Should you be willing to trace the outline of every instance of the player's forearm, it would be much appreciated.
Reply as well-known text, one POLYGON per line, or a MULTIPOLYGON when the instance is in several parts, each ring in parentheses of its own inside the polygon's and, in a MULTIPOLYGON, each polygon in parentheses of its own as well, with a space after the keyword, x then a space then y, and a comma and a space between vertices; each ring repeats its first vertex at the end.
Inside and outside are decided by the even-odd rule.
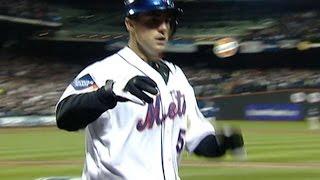
POLYGON ((105 92, 104 86, 96 91, 82 94, 71 95, 60 102, 57 107, 56 114, 56 119, 58 128, 70 131, 75 131, 84 128, 89 124, 94 121, 104 112, 109 109, 114 107, 116 103, 116 100, 114 96, 105 92))
POLYGON ((195 154, 200 156, 211 157, 219 157, 225 154, 226 150, 224 146, 219 143, 218 143, 217 139, 215 135, 209 135, 202 139, 201 141, 194 151, 195 154))
POLYGON ((243 137, 241 132, 240 129, 228 127, 224 127, 223 131, 219 131, 214 135, 209 135, 207 136, 203 139, 201 141, 194 151, 196 153, 195 154, 208 157, 217 157, 221 156, 225 154, 227 150, 231 150, 232 153, 241 155, 241 153, 239 154, 236 150, 243 149, 244 145, 243 137))

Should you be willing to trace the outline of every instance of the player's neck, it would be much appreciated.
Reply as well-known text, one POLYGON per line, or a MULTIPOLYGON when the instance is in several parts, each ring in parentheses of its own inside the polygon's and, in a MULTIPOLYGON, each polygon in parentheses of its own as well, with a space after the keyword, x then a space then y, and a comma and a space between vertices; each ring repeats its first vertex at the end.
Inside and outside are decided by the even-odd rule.
POLYGON ((145 51, 141 46, 140 47, 138 43, 134 43, 131 41, 129 41, 128 46, 131 50, 132 50, 143 60, 147 62, 152 61, 157 61, 161 60, 162 56, 161 54, 152 55, 151 53, 147 53, 147 51, 145 51))

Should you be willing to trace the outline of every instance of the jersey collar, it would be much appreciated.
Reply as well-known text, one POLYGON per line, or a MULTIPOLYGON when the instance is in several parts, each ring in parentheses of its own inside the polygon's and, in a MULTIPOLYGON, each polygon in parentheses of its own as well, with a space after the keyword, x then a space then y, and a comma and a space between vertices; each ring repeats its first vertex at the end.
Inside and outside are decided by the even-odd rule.
POLYGON ((165 82, 160 73, 153 68, 146 62, 137 55, 133 50, 126 46, 117 53, 118 55, 128 63, 136 68, 140 71, 145 75, 148 76, 156 82, 157 82, 158 86, 159 86, 162 82, 165 87, 165 82))

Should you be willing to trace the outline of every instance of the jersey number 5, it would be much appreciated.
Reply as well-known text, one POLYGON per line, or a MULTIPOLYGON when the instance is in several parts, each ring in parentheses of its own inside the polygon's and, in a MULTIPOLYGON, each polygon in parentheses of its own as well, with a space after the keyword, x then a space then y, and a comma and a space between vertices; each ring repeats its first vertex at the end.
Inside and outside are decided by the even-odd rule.
POLYGON ((180 152, 184 149, 183 148, 185 141, 184 139, 185 137, 186 130, 182 129, 180 129, 179 133, 176 147, 177 153, 182 153, 180 152))

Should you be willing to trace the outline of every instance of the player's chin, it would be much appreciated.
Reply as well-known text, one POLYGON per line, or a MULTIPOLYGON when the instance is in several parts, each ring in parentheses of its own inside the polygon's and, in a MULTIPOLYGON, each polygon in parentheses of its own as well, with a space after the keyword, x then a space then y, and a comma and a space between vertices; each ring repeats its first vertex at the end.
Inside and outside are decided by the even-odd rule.
POLYGON ((166 43, 156 43, 155 48, 155 49, 158 53, 162 53, 166 48, 166 43))

